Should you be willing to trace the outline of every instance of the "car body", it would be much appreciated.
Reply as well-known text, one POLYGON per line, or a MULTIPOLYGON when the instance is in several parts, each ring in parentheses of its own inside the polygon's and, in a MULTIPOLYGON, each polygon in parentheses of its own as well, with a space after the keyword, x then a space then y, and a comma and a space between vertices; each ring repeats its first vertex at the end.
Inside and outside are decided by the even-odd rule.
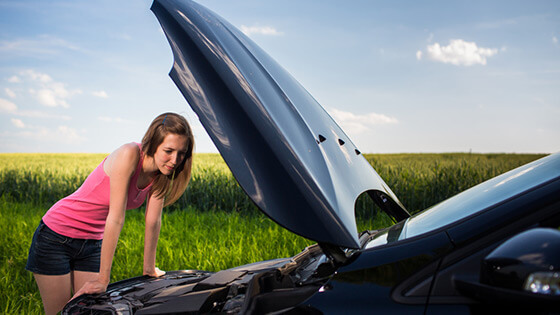
POLYGON ((342 130, 302 86, 245 35, 213 12, 194 2, 186 0, 155 0, 152 7, 172 48, 175 62, 170 75, 197 115, 239 183, 259 209, 288 230, 317 242, 296 256, 255 263, 213 273, 195 270, 172 271, 160 278, 138 277, 111 284, 105 294, 79 297, 65 306, 63 314, 98 313, 141 314, 190 313, 406 313, 423 314, 446 313, 468 314, 492 310, 507 311, 547 312, 557 310, 560 295, 530 292, 521 288, 512 276, 500 274, 499 270, 509 270, 523 278, 538 276, 554 285, 560 265, 555 263, 560 257, 560 243, 556 242, 560 223, 560 154, 554 154, 528 164, 478 185, 428 209, 411 216, 395 195, 342 130), (366 194, 397 223, 386 229, 356 233, 354 206, 360 194, 366 194))

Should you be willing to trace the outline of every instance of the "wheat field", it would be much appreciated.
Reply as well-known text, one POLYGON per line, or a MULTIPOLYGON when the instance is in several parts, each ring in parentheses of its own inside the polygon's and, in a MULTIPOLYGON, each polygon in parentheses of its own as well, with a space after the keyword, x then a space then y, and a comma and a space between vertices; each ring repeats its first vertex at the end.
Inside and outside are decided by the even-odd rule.
MULTIPOLYGON (((157 264, 163 270, 195 269, 215 271, 261 260, 292 256, 313 242, 295 235, 280 227, 258 211, 245 195, 218 154, 196 154, 191 183, 183 197, 175 204, 164 210, 162 227, 157 256, 157 264)), ((0 313, 42 314, 40 297, 31 273, 24 270, 28 250, 32 235, 41 217, 53 203, 77 189, 88 175, 104 158, 106 154, 0 154, 0 221, 2 240, 0 247, 0 313)), ((479 154, 452 153, 448 154, 368 154, 364 155, 411 213, 417 212, 485 180, 543 156, 543 154, 479 154)), ((113 263, 112 282, 142 274, 143 208, 128 211, 113 263)), ((356 204, 359 230, 380 228, 391 223, 387 217, 379 213, 368 199, 361 197, 356 204)))

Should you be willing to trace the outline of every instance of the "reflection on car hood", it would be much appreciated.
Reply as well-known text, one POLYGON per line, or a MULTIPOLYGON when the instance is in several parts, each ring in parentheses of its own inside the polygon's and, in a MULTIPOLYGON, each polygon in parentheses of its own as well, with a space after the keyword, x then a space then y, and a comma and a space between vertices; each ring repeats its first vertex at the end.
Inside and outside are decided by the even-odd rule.
POLYGON ((298 82, 239 30, 211 11, 192 1, 166 0, 155 0, 152 9, 163 29, 173 51, 174 63, 170 75, 199 118, 237 180, 256 205, 276 222, 297 234, 316 241, 351 248, 359 248, 354 212, 355 201, 361 193, 367 191, 387 211, 399 220, 409 216, 396 197, 346 135, 318 103, 298 82))

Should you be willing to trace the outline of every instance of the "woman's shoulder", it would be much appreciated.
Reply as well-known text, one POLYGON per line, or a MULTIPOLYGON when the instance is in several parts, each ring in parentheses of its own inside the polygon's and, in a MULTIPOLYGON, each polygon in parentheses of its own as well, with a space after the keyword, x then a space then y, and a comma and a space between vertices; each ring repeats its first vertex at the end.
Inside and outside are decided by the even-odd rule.
POLYGON ((140 150, 141 152, 139 145, 135 142, 130 142, 132 143, 128 143, 124 144, 118 148, 115 152, 117 151, 121 151, 125 153, 123 154, 129 154, 135 156, 140 157, 140 150))
POLYGON ((141 151, 137 143, 131 142, 133 143, 128 143, 121 146, 107 156, 104 166, 105 173, 110 176, 114 168, 118 168, 122 170, 125 170, 133 172, 136 168, 141 156, 141 151))

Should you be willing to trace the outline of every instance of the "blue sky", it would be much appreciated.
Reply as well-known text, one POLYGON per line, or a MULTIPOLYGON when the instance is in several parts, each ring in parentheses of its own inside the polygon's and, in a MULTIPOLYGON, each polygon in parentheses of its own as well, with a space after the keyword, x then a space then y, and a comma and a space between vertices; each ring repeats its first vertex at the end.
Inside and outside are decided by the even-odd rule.
MULTIPOLYGON (((557 152, 560 147, 560 1, 304 1, 202 0, 198 2, 218 13, 247 34, 303 84, 341 126, 363 153, 407 152, 557 152)), ((217 152, 200 123, 168 75, 172 65, 172 53, 147 0, 95 1, 0 0, 0 152, 110 152, 125 142, 140 141, 151 120, 161 112, 172 111, 184 114, 194 127, 198 152, 217 152)))

